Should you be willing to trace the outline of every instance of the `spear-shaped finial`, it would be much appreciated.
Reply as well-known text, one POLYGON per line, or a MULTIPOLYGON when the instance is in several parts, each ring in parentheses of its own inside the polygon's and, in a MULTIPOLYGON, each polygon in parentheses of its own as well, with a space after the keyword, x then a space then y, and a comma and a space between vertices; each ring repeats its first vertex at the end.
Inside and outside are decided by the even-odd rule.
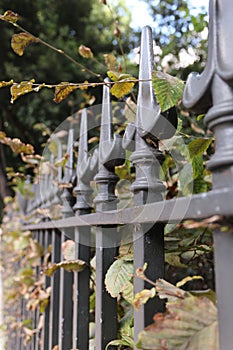
MULTIPOLYGON (((205 121, 207 125, 215 134, 216 143, 215 146, 215 153, 208 164, 209 169, 214 170, 222 166, 233 165, 233 160, 232 156, 233 152, 231 125, 233 118, 233 91, 232 87, 233 79, 233 63, 232 59, 233 51, 232 39, 233 35, 232 17, 233 7, 233 2, 226 0, 211 0, 209 6, 209 26, 208 49, 208 57, 205 69, 201 74, 195 73, 191 73, 188 77, 183 97, 183 103, 187 108, 191 108, 197 112, 208 112, 205 117, 205 121)), ((227 183, 224 179, 222 183, 227 183)))
POLYGON ((73 172, 73 150, 74 132, 73 128, 70 128, 68 134, 67 150, 68 158, 67 162, 65 166, 63 181, 62 182, 64 183, 65 187, 61 196, 61 197, 63 204, 62 212, 64 217, 68 217, 73 215, 73 211, 72 208, 74 199, 71 193, 71 188, 67 188, 66 186, 70 184, 72 180, 73 172))
POLYGON ((162 113, 160 107, 157 102, 154 93, 152 81, 152 74, 154 67, 154 60, 152 31, 149 26, 144 26, 142 30, 141 38, 139 72, 139 83, 136 118, 135 124, 128 124, 124 138, 124 143, 123 141, 124 148, 132 150, 135 148, 143 146, 143 142, 139 138, 146 140, 151 144, 156 143, 159 139, 163 139, 172 137, 176 131, 177 123, 177 116, 175 108, 174 108, 162 113), (137 137, 137 143, 135 141, 137 137))
MULTIPOLYGON (((112 107, 110 101, 110 90, 106 84, 103 88, 102 110, 101 121, 100 135, 99 152, 99 169, 98 173, 95 178, 98 185, 98 194, 95 198, 93 202, 98 203, 97 210, 104 210, 104 203, 111 202, 116 202, 116 197, 114 192, 115 186, 118 180, 118 176, 115 175, 114 171, 114 167, 123 164, 125 160, 125 152, 122 146, 122 138, 118 135, 112 134, 112 107)), ((105 80, 106 83, 109 80, 105 80)))
POLYGON ((90 185, 90 183, 93 179, 97 171, 98 165, 98 148, 95 149, 92 156, 88 155, 88 127, 87 110, 83 109, 81 116, 79 144, 78 158, 76 176, 77 174, 77 183, 73 191, 74 196, 77 196, 76 203, 73 208, 76 211, 82 209, 88 209, 92 207, 90 197, 93 191, 90 185))
MULTIPOLYGON (((125 152, 122 146, 122 138, 118 135, 113 135, 112 126, 112 108, 110 100, 110 91, 109 86, 105 85, 103 87, 102 109, 100 135, 99 152, 100 161, 99 164, 99 171, 104 164, 108 168, 109 168, 123 164, 125 159, 125 152)), ((106 84, 110 80, 105 79, 106 84)))

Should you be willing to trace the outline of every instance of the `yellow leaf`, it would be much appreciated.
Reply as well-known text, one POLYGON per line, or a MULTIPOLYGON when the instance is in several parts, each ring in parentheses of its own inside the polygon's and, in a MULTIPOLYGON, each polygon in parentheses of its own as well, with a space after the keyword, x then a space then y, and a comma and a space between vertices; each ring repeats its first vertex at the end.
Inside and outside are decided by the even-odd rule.
POLYGON ((90 48, 83 45, 80 45, 79 48, 79 53, 82 57, 87 58, 93 58, 93 54, 90 48))
POLYGON ((0 132, 0 140, 4 140, 6 137, 6 136, 5 132, 1 131, 0 132))
POLYGON ((178 288, 184 285, 188 282, 198 279, 204 280, 203 279, 203 277, 201 276, 196 275, 192 276, 188 276, 184 278, 180 281, 177 284, 176 282, 176 287, 178 287, 178 288))
POLYGON ((13 80, 8 81, 10 82, 0 81, 0 88, 12 85, 14 82, 13 80))
POLYGON ((108 71, 107 74, 110 79, 115 82, 117 83, 113 85, 110 91, 112 95, 113 95, 118 98, 120 98, 129 93, 135 84, 134 79, 136 82, 136 79, 129 74, 123 74, 113 71, 108 71))
POLYGON ((89 82, 86 80, 81 84, 79 85, 79 89, 82 90, 87 90, 89 86, 89 82))
POLYGON ((54 100, 56 103, 60 103, 62 101, 72 92, 78 88, 78 86, 76 85, 72 85, 68 82, 62 82, 56 86, 55 91, 54 100))
POLYGON ((38 42, 38 39, 28 33, 20 32, 22 33, 12 35, 11 46, 14 52, 20 56, 22 56, 24 53, 25 48, 29 45, 29 44, 38 42))
POLYGON ((120 98, 128 94, 131 90, 135 84, 134 82, 116 82, 112 87, 110 90, 111 94, 118 98, 120 98))
POLYGON ((10 90, 11 92, 12 97, 11 99, 11 103, 15 103, 13 102, 18 98, 23 95, 31 92, 34 91, 33 87, 33 83, 36 81, 33 79, 29 81, 23 81, 20 83, 19 84, 15 83, 12 85, 10 90))
POLYGON ((137 310, 151 298, 153 298, 156 294, 156 289, 154 288, 150 289, 145 289, 135 295, 134 302, 134 308, 137 310))
POLYGON ((119 73, 114 71, 108 71, 107 74, 109 78, 113 81, 118 81, 119 79, 119 73))
POLYGON ((12 12, 14 11, 8 10, 3 14, 5 15, 1 15, 0 18, 1 19, 8 22, 15 23, 16 23, 19 18, 20 18, 19 14, 12 12))
POLYGON ((54 167, 62 167, 64 168, 69 158, 69 154, 65 154, 65 156, 60 159, 56 161, 54 165, 56 166, 54 167))

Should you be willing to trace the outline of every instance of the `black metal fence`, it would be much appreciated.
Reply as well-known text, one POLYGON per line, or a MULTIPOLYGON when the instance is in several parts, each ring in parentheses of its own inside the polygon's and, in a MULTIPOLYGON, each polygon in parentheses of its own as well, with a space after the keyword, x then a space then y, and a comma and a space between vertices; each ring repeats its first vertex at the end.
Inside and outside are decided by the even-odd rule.
MULTIPOLYGON (((72 182, 72 177, 76 179, 75 188, 63 188, 59 193, 55 190, 49 177, 43 184, 43 191, 35 184, 34 192, 44 192, 42 200, 38 195, 34 200, 27 203, 26 213, 29 214, 39 207, 46 211, 53 204, 58 202, 61 193, 63 218, 26 225, 25 229, 30 229, 45 248, 52 244, 51 263, 61 262, 61 246, 68 239, 75 241, 75 259, 86 261, 87 267, 80 273, 69 273, 62 269, 46 280, 46 286, 51 286, 50 303, 46 310, 40 340, 36 338, 25 349, 52 349, 57 345, 60 350, 76 349, 83 350, 92 349, 89 341, 90 307, 89 293, 90 285, 90 260, 94 249, 96 256, 95 350, 104 350, 110 341, 117 338, 117 300, 109 295, 104 284, 106 272, 118 254, 118 247, 122 237, 118 227, 134 227, 131 239, 134 246, 134 269, 140 268, 148 262, 147 275, 152 281, 164 277, 164 225, 168 222, 178 222, 188 219, 200 220, 215 215, 222 217, 222 222, 230 227, 233 211, 233 93, 232 46, 228 41, 233 33, 230 15, 233 11, 233 7, 229 2, 213 0, 210 4, 209 49, 209 57, 205 70, 201 75, 191 74, 186 85, 183 101, 187 107, 199 110, 204 108, 207 112, 205 122, 215 135, 216 140, 215 153, 207 165, 213 175, 213 189, 207 193, 167 200, 163 200, 164 186, 159 177, 160 166, 164 156, 158 146, 158 139, 170 139, 176 131, 176 113, 174 109, 162 114, 153 94, 151 78, 153 63, 153 52, 151 31, 149 27, 145 27, 142 32, 138 98, 135 124, 129 124, 122 138, 112 133, 112 117, 108 85, 103 87, 103 96, 99 146, 90 157, 88 150, 88 120, 87 111, 82 111, 79 140, 78 163, 74 171, 71 155, 67 163, 63 183, 72 182), (115 189, 119 179, 115 172, 115 167, 124 164, 127 151, 131 152, 130 160, 135 168, 135 179, 131 187, 133 195, 133 206, 119 208, 118 200, 115 189), (91 184, 94 180, 97 185, 97 191, 94 195, 95 212, 91 199, 93 188, 91 184), (95 241, 92 243, 92 231, 95 227, 95 241)), ((221 350, 232 350, 233 338, 233 319, 232 300, 233 280, 232 276, 233 256, 233 234, 230 228, 228 232, 214 231, 216 283, 218 301, 221 350)), ((134 316, 134 331, 136 339, 139 332, 152 322, 153 316, 156 312, 164 311, 164 303, 159 299, 148 301, 134 316)), ((136 293, 149 286, 146 282, 140 279, 134 279, 134 292, 136 293)), ((69 131, 67 154, 72 154, 73 140, 74 125, 69 131)), ((24 349, 19 339, 17 343, 9 344, 11 349, 24 349)), ((34 319, 38 323, 39 314, 35 312, 34 319)))

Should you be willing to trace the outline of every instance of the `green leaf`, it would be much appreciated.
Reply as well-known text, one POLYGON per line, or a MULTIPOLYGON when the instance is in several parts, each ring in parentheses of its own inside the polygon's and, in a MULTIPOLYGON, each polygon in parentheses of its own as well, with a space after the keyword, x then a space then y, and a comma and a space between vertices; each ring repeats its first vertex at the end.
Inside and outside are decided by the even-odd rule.
POLYGON ((203 155, 206 150, 207 150, 210 145, 212 141, 212 138, 199 138, 192 141, 188 144, 188 148, 189 152, 191 158, 195 157, 193 156, 203 155))
MULTIPOLYGON (((105 349, 106 350, 108 350, 110 346, 129 346, 129 341, 121 339, 117 340, 114 340, 108 343, 105 349)), ((131 341, 132 343, 132 340, 131 341)))
POLYGON ((203 178, 203 177, 199 176, 201 177, 199 177, 194 180, 193 187, 193 193, 195 194, 199 193, 203 193, 207 191, 208 187, 206 182, 203 178))
POLYGON ((69 94, 78 88, 78 86, 77 85, 73 85, 68 82, 62 82, 58 84, 55 89, 54 101, 57 103, 59 103, 65 99, 69 94))
POLYGON ((203 159, 202 155, 196 155, 198 156, 194 156, 192 160, 193 176, 194 179, 196 179, 201 176, 203 175, 204 166, 203 165, 203 159))
POLYGON ((105 277, 105 285, 107 290, 110 294, 112 297, 116 297, 122 292, 124 287, 131 281, 134 270, 132 261, 126 261, 122 259, 118 259, 109 268, 105 277))
POLYGON ((152 71, 152 82, 157 101, 159 104, 162 112, 166 111, 172 107, 177 105, 182 98, 184 87, 184 81, 181 80, 166 73, 156 71, 152 71))
POLYGON ((177 267, 186 268, 188 267, 185 264, 181 263, 180 258, 180 256, 174 253, 166 253, 165 256, 165 260, 169 265, 177 267))
POLYGON ((134 287, 132 282, 128 282, 124 287, 122 291, 122 295, 125 300, 130 304, 133 304, 134 296, 134 287))
POLYGON ((22 33, 12 35, 11 46, 14 52, 20 56, 22 56, 27 46, 32 43, 37 43, 38 41, 38 39, 32 35, 28 33, 20 32, 22 33))
POLYGON ((76 272, 80 272, 86 267, 86 263, 84 261, 80 260, 69 260, 67 261, 63 261, 59 263, 56 263, 54 264, 45 271, 47 276, 51 277, 54 273, 54 272, 60 268, 64 268, 66 271, 71 272, 71 271, 76 272))
POLYGON ((219 350, 218 338, 217 310, 215 304, 211 302, 208 298, 188 296, 185 299, 167 303, 167 312, 164 314, 156 314, 154 318, 154 323, 139 334, 139 341, 137 345, 138 349, 157 350, 165 349, 168 350, 198 350, 202 349, 209 350, 219 350))

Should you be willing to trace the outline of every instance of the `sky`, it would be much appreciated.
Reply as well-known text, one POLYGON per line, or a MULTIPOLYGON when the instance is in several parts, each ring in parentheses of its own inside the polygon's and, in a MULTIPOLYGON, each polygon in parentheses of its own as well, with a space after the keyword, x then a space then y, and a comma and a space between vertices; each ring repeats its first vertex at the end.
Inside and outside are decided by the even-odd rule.
MULTIPOLYGON (((151 17, 150 17, 147 3, 141 0, 126 0, 126 3, 132 14, 132 27, 136 28, 136 29, 144 26, 147 25, 153 26, 154 25, 151 17)), ((189 0, 190 3, 197 8, 203 6, 208 7, 209 0, 189 0)))

